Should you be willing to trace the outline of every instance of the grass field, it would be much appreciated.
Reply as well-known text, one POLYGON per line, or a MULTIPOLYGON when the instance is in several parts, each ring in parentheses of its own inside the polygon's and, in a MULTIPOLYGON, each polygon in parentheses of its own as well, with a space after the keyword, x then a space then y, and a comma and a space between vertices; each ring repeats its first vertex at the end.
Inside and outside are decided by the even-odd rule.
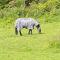
POLYGON ((14 28, 13 24, 7 25, 9 24, 4 25, 3 23, 0 23, 0 60, 60 60, 60 22, 54 22, 52 23, 42 23, 41 26, 42 30, 42 34, 38 34, 36 29, 33 30, 33 35, 29 35, 27 34, 28 32, 27 31, 29 30, 23 29, 22 32, 23 36, 18 36, 20 35, 16 36, 14 32, 14 28))

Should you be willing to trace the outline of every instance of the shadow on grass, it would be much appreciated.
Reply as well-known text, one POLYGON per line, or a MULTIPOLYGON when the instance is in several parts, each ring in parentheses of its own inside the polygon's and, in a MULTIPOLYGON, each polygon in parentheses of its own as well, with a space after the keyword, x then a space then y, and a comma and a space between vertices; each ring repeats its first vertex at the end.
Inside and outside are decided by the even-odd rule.
POLYGON ((29 37, 33 36, 42 35, 46 33, 35 33, 29 34, 25 33, 27 34, 22 34, 22 36, 19 34, 20 35, 15 35, 15 34, 11 36, 15 37, 13 36, 17 37, 27 37, 31 36, 29 37))

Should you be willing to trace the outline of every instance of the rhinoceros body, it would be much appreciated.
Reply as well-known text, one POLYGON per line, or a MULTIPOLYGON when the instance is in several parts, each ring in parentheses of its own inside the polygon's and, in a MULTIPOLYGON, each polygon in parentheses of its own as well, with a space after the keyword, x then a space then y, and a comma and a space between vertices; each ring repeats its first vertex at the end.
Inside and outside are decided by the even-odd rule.
MULTIPOLYGON (((39 27, 38 30, 41 30, 40 25, 37 21, 32 18, 18 18, 15 22, 15 30, 16 34, 18 34, 16 33, 20 31, 20 36, 21 34, 21 30, 22 28, 26 28, 30 30, 30 31, 35 28, 33 27, 36 26, 39 27), (38 26, 38 25, 39 25, 40 26, 38 26)), ((29 33, 30 33, 30 32, 29 31, 29 33)))

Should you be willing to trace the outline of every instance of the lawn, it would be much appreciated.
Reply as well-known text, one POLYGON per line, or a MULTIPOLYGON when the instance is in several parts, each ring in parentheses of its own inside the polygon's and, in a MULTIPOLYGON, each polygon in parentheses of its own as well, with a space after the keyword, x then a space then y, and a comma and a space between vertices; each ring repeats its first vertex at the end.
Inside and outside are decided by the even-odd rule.
POLYGON ((60 22, 45 23, 41 23, 42 34, 38 34, 37 29, 36 31, 36 27, 33 31, 33 34, 31 35, 26 34, 29 33, 27 31, 29 30, 23 29, 22 32, 23 36, 18 35, 16 36, 14 32, 14 24, 8 24, 4 25, 3 23, 4 22, 0 23, 0 60, 60 60, 60 22))

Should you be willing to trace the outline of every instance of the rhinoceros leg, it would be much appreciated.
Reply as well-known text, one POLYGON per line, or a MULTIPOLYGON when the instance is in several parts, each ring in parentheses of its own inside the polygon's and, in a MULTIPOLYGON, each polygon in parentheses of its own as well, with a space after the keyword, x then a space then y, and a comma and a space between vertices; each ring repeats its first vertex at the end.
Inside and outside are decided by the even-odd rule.
POLYGON ((15 33, 17 36, 18 32, 16 26, 15 29, 15 33))
POLYGON ((32 34, 32 29, 29 29, 29 30, 28 34, 32 34))
POLYGON ((21 36, 22 36, 21 30, 19 31, 21 36))

